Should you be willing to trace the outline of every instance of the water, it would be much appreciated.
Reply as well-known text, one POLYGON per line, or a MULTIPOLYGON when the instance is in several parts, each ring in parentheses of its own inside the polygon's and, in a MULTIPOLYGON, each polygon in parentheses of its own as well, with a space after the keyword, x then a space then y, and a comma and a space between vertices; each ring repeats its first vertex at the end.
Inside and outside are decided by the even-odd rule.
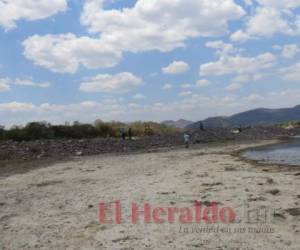
POLYGON ((260 162, 265 162, 279 164, 284 164, 291 165, 300 166, 300 136, 297 136, 292 139, 288 142, 277 145, 265 147, 266 148, 250 150, 243 154, 244 157, 252 160, 256 160, 260 162))

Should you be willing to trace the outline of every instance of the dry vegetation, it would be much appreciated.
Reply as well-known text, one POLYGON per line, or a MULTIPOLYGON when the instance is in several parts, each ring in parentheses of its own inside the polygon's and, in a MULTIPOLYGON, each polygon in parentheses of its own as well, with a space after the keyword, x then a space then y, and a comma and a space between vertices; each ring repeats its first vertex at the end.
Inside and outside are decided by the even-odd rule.
POLYGON ((132 129, 133 136, 141 137, 147 135, 171 135, 177 132, 178 130, 159 123, 151 122, 135 122, 131 123, 111 122, 103 122, 98 120, 93 124, 82 124, 78 122, 75 122, 71 125, 66 123, 65 125, 55 125, 45 122, 32 122, 23 127, 21 126, 14 126, 9 129, 5 129, 4 127, 0 127, 0 140, 28 141, 46 139, 77 139, 100 138, 109 138, 107 137, 117 138, 121 136, 120 128, 132 129))

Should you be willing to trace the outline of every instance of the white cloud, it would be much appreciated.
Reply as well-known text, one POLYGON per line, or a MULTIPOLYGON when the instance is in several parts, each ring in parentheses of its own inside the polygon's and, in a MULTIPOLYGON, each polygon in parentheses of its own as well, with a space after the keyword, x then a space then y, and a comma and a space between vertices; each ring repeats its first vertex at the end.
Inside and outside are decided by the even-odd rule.
POLYGON ((249 34, 246 33, 241 30, 239 30, 235 32, 230 36, 232 37, 230 37, 232 41, 237 42, 242 42, 240 43, 246 42, 250 38, 249 34))
POLYGON ((180 96, 190 96, 194 93, 191 91, 182 91, 184 92, 180 92, 179 95, 180 96))
POLYGON ((243 0, 246 5, 250 6, 254 5, 253 4, 252 0, 243 0))
POLYGON ((36 105, 31 103, 22 103, 18 102, 4 103, 0 103, 0 124, 9 125, 18 124, 22 124, 33 121, 41 121, 46 120, 53 123, 63 123, 66 121, 72 121, 79 120, 83 122, 91 122, 97 119, 102 118, 103 120, 107 120, 113 117, 117 118, 122 112, 126 113, 126 108, 123 104, 116 100, 104 100, 100 102, 86 101, 81 103, 64 105, 60 105, 45 103, 40 105, 36 105))
POLYGON ((260 4, 266 6, 266 7, 270 7, 280 9, 292 9, 297 7, 300 6, 300 0, 257 0, 260 4))
POLYGON ((217 41, 211 41, 206 43, 206 47, 211 48, 216 50, 216 55, 221 56, 229 56, 227 55, 238 53, 240 50, 236 48, 231 44, 227 43, 222 42, 224 41, 219 40, 217 41))
POLYGON ((299 16, 296 16, 292 11, 300 6, 300 0, 256 0, 259 4, 255 9, 254 13, 249 16, 246 20, 246 25, 245 30, 239 30, 235 32, 231 35, 231 40, 237 42, 244 42, 250 39, 255 39, 263 37, 271 37, 277 33, 282 34, 291 35, 295 35, 300 34, 300 27, 299 16))
POLYGON ((164 84, 164 87, 163 85, 162 90, 169 90, 173 88, 174 87, 170 84, 164 84))
POLYGON ((300 81, 300 63, 298 63, 296 64, 286 68, 284 68, 280 70, 282 74, 282 78, 287 81, 300 81))
POLYGON ((43 83, 34 82, 33 80, 29 79, 21 79, 17 78, 14 82, 15 85, 24 86, 34 87, 43 88, 47 88, 51 86, 52 85, 48 82, 41 82, 43 83))
POLYGON ((291 59, 295 57, 298 53, 300 50, 298 46, 299 45, 293 44, 289 44, 284 46, 283 47, 281 56, 286 59, 291 59))
POLYGON ((29 78, 25 79, 16 78, 15 80, 8 78, 4 78, 0 79, 0 92, 2 92, 10 90, 12 85, 14 85, 28 87, 47 88, 51 86, 52 85, 48 82, 36 82, 29 78))
POLYGON ((297 34, 300 34, 300 15, 297 15, 296 18, 295 23, 295 27, 297 34))
MULTIPOLYGON (((267 70, 272 68, 276 65, 277 60, 276 56, 270 53, 266 53, 253 57, 244 57, 240 55, 228 55, 225 53, 220 53, 220 57, 217 61, 204 64, 200 65, 200 76, 215 76, 232 75, 232 79, 230 84, 225 89, 229 91, 235 91, 243 87, 243 84, 252 81, 256 81, 262 78, 268 74, 267 70)), ((205 85, 207 80, 204 80, 203 85, 205 85)), ((200 81, 197 85, 201 85, 200 81)))
POLYGON ((0 92, 5 92, 10 90, 10 85, 9 87, 10 79, 6 78, 2 78, 1 80, 0 78, 0 92))
POLYGON ((232 79, 233 82, 240 83, 245 83, 250 81, 251 79, 252 78, 248 75, 239 75, 237 76, 232 79))
POLYGON ((41 121, 46 120, 52 123, 63 123, 66 121, 72 121, 79 120, 82 122, 92 122, 97 119, 106 120, 119 120, 123 121, 146 120, 161 121, 166 119, 176 119, 183 118, 193 120, 200 120, 211 116, 220 115, 229 115, 250 109, 261 107, 269 108, 290 107, 299 104, 300 96, 300 90, 291 89, 289 90, 262 94, 252 93, 246 96, 224 95, 207 96, 203 95, 189 94, 178 101, 170 102, 157 103, 146 105, 142 105, 134 103, 125 103, 119 100, 104 100, 99 102, 89 101, 75 104, 61 105, 51 104, 45 103, 40 105, 36 105, 31 103, 21 103, 17 102, 7 103, 0 103, 0 124, 6 125, 21 124, 31 121, 41 121))
POLYGON ((279 9, 269 8, 257 8, 255 15, 251 18, 250 19, 247 25, 247 33, 249 36, 253 36, 270 37, 277 33, 291 34, 294 32, 293 31, 290 26, 288 20, 284 18, 282 13, 279 9))
POLYGON ((273 45, 272 48, 276 51, 281 51, 282 50, 282 46, 278 45, 273 45))
POLYGON ((9 30, 15 28, 17 20, 27 20, 32 21, 49 17, 67 9, 67 0, 50 0, 52 1, 44 0, 38 0, 40 1, 32 0, 0 0, 0 26, 4 27, 5 30, 9 30))
POLYGON ((231 82, 232 83, 225 88, 225 89, 229 91, 235 91, 241 89, 245 83, 251 83, 257 81, 261 79, 267 75, 269 75, 265 72, 261 73, 245 74, 238 75, 232 78, 231 82))
POLYGON ((34 109, 35 106, 33 104, 29 103, 12 102, 10 103, 0 103, 0 112, 4 113, 7 112, 11 113, 18 112, 30 111, 34 109))
POLYGON ((198 80, 196 84, 197 87, 205 87, 210 85, 211 84, 210 81, 209 81, 205 79, 201 79, 203 80, 198 80))
POLYGON ((142 94, 135 94, 133 97, 133 99, 137 100, 141 100, 145 99, 145 96, 142 94))
POLYGON ((189 84, 182 84, 181 87, 183 89, 189 89, 193 87, 193 85, 189 84))
POLYGON ((168 66, 164 68, 162 68, 162 72, 165 74, 183 74, 187 72, 190 68, 188 64, 186 62, 180 61, 174 61, 168 66))
POLYGON ((114 66, 121 60, 122 56, 121 52, 117 51, 108 44, 104 44, 98 39, 86 37, 77 37, 73 34, 58 35, 51 35, 43 36, 35 35, 27 39, 22 43, 25 49, 24 54, 27 59, 31 60, 36 64, 44 67, 54 72, 65 73, 75 73, 81 65, 91 69, 98 68, 106 68, 114 66))
POLYGON ((238 90, 242 88, 242 84, 238 83, 233 83, 229 85, 225 88, 225 89, 229 91, 234 91, 238 90))
POLYGON ((265 53, 259 55, 255 57, 245 57, 239 56, 221 57, 217 62, 211 62, 204 64, 200 66, 200 75, 204 76, 213 75, 240 74, 238 75, 249 74, 255 74, 260 71, 268 69, 274 66, 275 62, 276 62, 276 58, 273 54, 269 53, 265 53))
POLYGON ((125 8, 121 10, 104 10, 102 7, 102 0, 87 0, 81 18, 81 23, 88 27, 89 31, 93 33, 101 33, 101 38, 104 43, 112 44, 117 48, 126 51, 136 52, 150 50, 169 51, 179 47, 183 47, 185 42, 188 38, 207 37, 221 35, 227 33, 227 25, 230 20, 235 20, 241 18, 245 13, 241 6, 237 5, 233 0, 212 0, 208 1, 196 0, 151 0, 142 0, 136 1, 135 5, 131 8, 125 8))
POLYGON ((256 93, 252 94, 251 94, 244 99, 246 100, 250 103, 262 102, 264 99, 264 97, 258 94, 254 94, 256 93))
POLYGON ((81 91, 88 92, 117 93, 115 94, 129 92, 131 89, 142 85, 143 81, 141 79, 134 75, 128 72, 124 72, 114 75, 104 74, 100 74, 96 76, 81 83, 80 88, 81 91))
POLYGON ((152 0, 154 1, 142 0, 136 1, 135 5, 131 8, 104 10, 102 4, 104 0, 87 0, 84 5, 84 9, 81 16, 81 23, 88 28, 91 33, 95 33, 101 36, 96 38, 86 37, 77 37, 73 34, 69 34, 38 36, 36 35, 31 37, 24 42, 25 52, 25 56, 36 64, 55 72, 66 73, 73 73, 77 71, 80 65, 89 68, 105 68, 115 66, 122 58, 122 52, 142 52, 154 50, 158 50, 162 52, 167 52, 184 46, 187 39, 201 37, 212 37, 225 34, 228 30, 228 22, 232 20, 236 20, 242 17, 245 13, 241 6, 237 5, 233 0, 212 0, 208 1, 192 0, 152 0))

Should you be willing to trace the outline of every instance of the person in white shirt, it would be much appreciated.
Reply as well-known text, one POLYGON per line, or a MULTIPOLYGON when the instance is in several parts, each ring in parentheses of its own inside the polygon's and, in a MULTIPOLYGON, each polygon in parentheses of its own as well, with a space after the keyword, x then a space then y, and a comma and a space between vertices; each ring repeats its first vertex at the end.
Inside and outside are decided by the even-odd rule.
POLYGON ((189 148, 190 140, 190 135, 188 133, 184 133, 184 137, 185 147, 188 148, 189 148))

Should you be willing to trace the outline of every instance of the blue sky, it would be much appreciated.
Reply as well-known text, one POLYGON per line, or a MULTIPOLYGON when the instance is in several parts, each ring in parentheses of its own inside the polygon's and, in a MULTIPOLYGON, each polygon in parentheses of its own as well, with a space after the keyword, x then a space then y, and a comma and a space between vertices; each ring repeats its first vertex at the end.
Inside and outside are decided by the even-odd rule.
POLYGON ((22 0, 0 1, 0 125, 24 124, 34 120, 61 123, 68 121, 92 122, 97 119, 130 121, 139 120, 163 120, 184 118, 196 121, 213 115, 227 115, 253 108, 262 107, 279 108, 300 104, 300 0, 246 0, 242 1, 224 0, 141 0, 137 1, 131 0, 61 0, 45 1, 22 0))

